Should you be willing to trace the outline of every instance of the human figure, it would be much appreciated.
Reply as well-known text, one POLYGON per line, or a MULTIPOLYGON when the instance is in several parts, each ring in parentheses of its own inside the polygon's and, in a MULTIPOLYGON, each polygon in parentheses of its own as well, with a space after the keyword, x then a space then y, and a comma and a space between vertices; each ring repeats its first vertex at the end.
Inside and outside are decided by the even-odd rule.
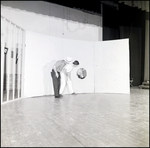
POLYGON ((71 72, 73 69, 75 67, 80 64, 79 63, 76 59, 73 63, 70 63, 66 64, 62 70, 61 81, 60 90, 60 94, 62 94, 65 88, 66 84, 68 85, 69 90, 70 94, 75 94, 74 90, 73 89, 71 78, 71 72))
POLYGON ((60 60, 55 63, 52 69, 51 74, 53 83, 54 93, 55 98, 59 98, 63 96, 61 94, 60 96, 59 89, 60 91, 61 78, 63 73, 62 72, 63 67, 68 63, 72 61, 72 58, 68 57, 64 60, 60 60))

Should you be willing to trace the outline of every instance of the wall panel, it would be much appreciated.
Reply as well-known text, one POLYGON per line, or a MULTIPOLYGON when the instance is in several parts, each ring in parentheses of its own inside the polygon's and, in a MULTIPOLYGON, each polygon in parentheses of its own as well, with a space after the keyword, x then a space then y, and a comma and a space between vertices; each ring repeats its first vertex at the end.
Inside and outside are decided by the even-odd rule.
POLYGON ((129 40, 127 39, 124 39, 120 40, 116 40, 108 41, 96 42, 95 45, 95 92, 106 93, 130 93, 129 86, 129 78, 130 80, 129 73, 129 40))
POLYGON ((53 90, 51 77, 50 73, 53 65, 56 61, 62 58, 62 40, 58 38, 46 36, 46 35, 39 34, 31 32, 27 32, 26 35, 26 39, 25 58, 25 62, 24 77, 25 81, 24 86, 24 94, 26 97, 31 96, 36 96, 53 94, 53 90))
MULTIPOLYGON (((73 85, 75 92, 80 93, 123 93, 128 94, 130 93, 129 88, 129 52, 128 39, 120 40, 95 42, 81 41, 71 40, 53 37, 39 34, 32 32, 27 32, 26 35, 25 63, 25 67, 24 80, 25 78, 24 87, 24 93, 25 97, 37 96, 46 95, 54 95, 53 90, 52 79, 50 74, 52 67, 56 61, 64 58, 69 56, 73 58, 73 60, 78 60, 81 64, 72 71, 72 77, 73 85), (76 73, 79 68, 85 68, 87 71, 87 77, 84 79, 78 79, 76 73)), ((63 94, 69 94, 67 87, 63 94)))
MULTIPOLYGON (((64 39, 63 42, 63 57, 67 57, 68 56, 73 58, 73 60, 78 60, 80 64, 78 67, 74 68, 74 70, 72 72, 72 76, 73 84, 75 92, 80 93, 94 93, 94 42, 81 41, 69 40, 64 39), (76 73, 79 68, 83 68, 87 71, 87 75, 85 79, 79 79, 76 74, 76 73)), ((65 91, 66 93, 68 92, 66 91, 65 91)))

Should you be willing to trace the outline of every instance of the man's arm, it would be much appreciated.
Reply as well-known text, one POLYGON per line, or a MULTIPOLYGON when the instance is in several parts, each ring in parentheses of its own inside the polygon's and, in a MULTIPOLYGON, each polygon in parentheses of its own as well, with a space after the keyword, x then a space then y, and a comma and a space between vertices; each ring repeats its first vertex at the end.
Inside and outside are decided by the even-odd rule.
POLYGON ((71 81, 71 72, 70 73, 69 71, 68 76, 71 81))
POLYGON ((55 72, 57 79, 59 75, 58 74, 57 69, 56 71, 56 66, 54 64, 53 68, 55 72))

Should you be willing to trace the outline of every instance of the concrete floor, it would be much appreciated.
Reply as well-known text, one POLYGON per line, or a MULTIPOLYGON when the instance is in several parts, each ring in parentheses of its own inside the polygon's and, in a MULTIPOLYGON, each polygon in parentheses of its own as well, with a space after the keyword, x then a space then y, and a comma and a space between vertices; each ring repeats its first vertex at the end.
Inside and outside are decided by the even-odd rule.
POLYGON ((23 99, 19 99, 15 101, 7 103, 1 105, 1 147, 7 146, 8 147, 77 147, 137 147, 149 147, 149 90, 147 89, 131 88, 131 95, 119 94, 88 94, 66 95, 62 98, 58 99, 53 96, 36 97, 23 99))

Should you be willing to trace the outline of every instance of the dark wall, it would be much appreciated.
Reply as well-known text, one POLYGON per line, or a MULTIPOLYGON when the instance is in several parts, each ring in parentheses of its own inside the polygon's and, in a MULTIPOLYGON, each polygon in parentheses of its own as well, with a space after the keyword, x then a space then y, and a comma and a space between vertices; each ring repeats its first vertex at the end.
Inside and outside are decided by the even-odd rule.
POLYGON ((129 38, 130 61, 130 78, 132 78, 134 79, 133 84, 135 86, 141 85, 144 79, 144 63, 145 43, 145 12, 140 10, 136 8, 131 7, 121 4, 120 3, 118 11, 115 7, 110 7, 106 5, 103 5, 103 40, 109 40, 120 39, 129 38))
POLYGON ((106 5, 103 5, 103 40, 107 40, 118 39, 120 38, 119 31, 119 23, 118 25, 119 20, 119 16, 118 11, 114 8, 110 7, 106 5))

